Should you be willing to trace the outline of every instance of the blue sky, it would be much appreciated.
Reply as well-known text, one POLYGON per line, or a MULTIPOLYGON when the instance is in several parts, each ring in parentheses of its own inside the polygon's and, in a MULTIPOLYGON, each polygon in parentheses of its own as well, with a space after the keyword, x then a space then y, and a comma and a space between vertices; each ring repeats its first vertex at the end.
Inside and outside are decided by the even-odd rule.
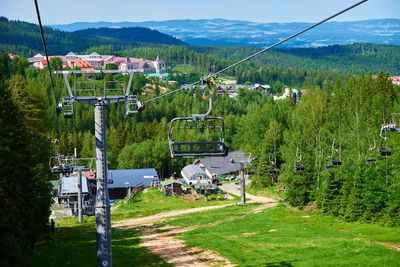
MULTIPOLYGON (((148 1, 128 0, 99 0, 95 1, 81 0, 69 0, 65 1, 53 0, 38 0, 43 24, 65 24, 82 21, 92 22, 101 21, 108 21, 112 22, 127 21, 136 22, 154 20, 187 19, 220 18, 252 21, 257 22, 316 22, 359 1, 359 0, 230 0, 152 0, 148 1)), ((336 21, 348 21, 384 18, 400 18, 400 0, 370 0, 369 1, 339 17, 335 18, 336 21)), ((34 0, 0 0, 0 15, 15 20, 19 20, 37 23, 34 0)))

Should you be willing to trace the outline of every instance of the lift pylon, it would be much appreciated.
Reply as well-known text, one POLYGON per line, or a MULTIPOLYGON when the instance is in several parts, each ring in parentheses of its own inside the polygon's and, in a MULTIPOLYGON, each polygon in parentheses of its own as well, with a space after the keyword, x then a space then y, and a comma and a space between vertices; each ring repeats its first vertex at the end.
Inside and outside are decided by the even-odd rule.
POLYGON ((129 94, 133 76, 135 72, 128 70, 124 71, 118 70, 104 70, 84 71, 75 70, 71 71, 55 71, 54 74, 63 74, 69 97, 64 97, 62 101, 62 107, 67 108, 69 104, 73 105, 75 102, 92 105, 94 106, 95 120, 96 156, 96 178, 97 188, 95 208, 96 222, 97 263, 97 266, 107 267, 112 265, 111 227, 110 207, 107 184, 108 184, 106 142, 106 132, 105 109, 107 105, 121 102, 125 102, 126 111, 126 115, 139 112, 132 109, 136 103, 136 96, 129 94), (68 78, 69 74, 94 74, 97 73, 128 73, 130 76, 128 84, 120 94, 114 94, 108 95, 107 92, 114 92, 104 87, 104 94, 97 95, 95 90, 93 95, 78 96, 73 94, 68 78))

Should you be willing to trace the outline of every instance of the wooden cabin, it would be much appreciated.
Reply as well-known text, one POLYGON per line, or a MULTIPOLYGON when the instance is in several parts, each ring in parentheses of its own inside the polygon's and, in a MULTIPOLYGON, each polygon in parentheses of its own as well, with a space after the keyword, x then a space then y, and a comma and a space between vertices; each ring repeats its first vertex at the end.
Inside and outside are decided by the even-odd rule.
POLYGON ((161 184, 161 190, 166 196, 175 195, 181 195, 183 194, 182 187, 183 183, 181 181, 172 179, 167 179, 169 180, 162 181, 161 184))

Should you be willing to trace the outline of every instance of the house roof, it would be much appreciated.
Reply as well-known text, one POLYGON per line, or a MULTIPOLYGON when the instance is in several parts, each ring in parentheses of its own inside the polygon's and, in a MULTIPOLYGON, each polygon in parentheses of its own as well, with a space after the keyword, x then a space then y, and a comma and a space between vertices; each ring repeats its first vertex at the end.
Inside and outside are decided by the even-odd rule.
POLYGON ((96 177, 95 172, 92 170, 88 170, 90 171, 84 171, 85 175, 87 179, 95 179, 96 177))
POLYGON ((150 186, 151 181, 155 180, 159 180, 156 170, 154 169, 136 169, 114 170, 108 170, 108 174, 109 172, 111 177, 112 175, 113 182, 112 184, 108 184, 108 188, 118 188, 133 187, 143 182, 145 183, 146 187, 150 186), (126 182, 130 184, 125 185, 126 182))
POLYGON ((76 54, 72 52, 70 52, 65 56, 68 57, 76 57, 76 54))
POLYGON ((201 159, 197 159, 194 163, 194 164, 199 165, 203 165, 207 170, 210 174, 221 175, 235 172, 241 169, 241 167, 240 163, 233 163, 233 164, 229 161, 232 159, 244 159, 244 152, 240 150, 237 151, 229 152, 228 156, 224 157, 206 157, 201 159))
POLYGON ((175 183, 180 184, 182 185, 183 183, 181 181, 172 179, 167 179, 169 180, 162 181, 161 184, 163 186, 167 186, 175 183))
POLYGON ((184 167, 181 172, 182 177, 186 179, 191 180, 196 179, 196 177, 198 174, 206 176, 206 174, 204 170, 200 167, 199 166, 194 164, 191 164, 184 167))
POLYGON ((163 61, 160 55, 158 53, 156 60, 154 61, 161 62, 163 61))

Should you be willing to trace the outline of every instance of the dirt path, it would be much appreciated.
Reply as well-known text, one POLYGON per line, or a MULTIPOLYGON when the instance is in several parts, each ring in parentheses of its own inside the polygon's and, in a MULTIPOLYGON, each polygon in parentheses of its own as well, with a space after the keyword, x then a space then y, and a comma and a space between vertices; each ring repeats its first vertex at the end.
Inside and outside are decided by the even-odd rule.
MULTIPOLYGON (((268 203, 273 204, 273 206, 277 205, 277 201, 271 198, 264 197, 260 196, 256 196, 248 193, 246 191, 246 198, 252 199, 251 200, 247 202, 252 203, 256 203, 254 202, 263 203, 268 203)), ((236 185, 235 183, 229 183, 227 184, 223 184, 220 188, 225 191, 235 195, 240 196, 240 185, 236 185)), ((250 181, 246 179, 246 187, 250 182, 250 181)))
MULTIPOLYGON (((151 252, 159 256, 175 266, 235 266, 227 259, 222 257, 215 251, 186 246, 183 240, 177 239, 182 233, 203 227, 209 227, 223 222, 219 221, 213 223, 204 225, 187 227, 185 228, 167 225, 160 227, 153 224, 161 219, 185 214, 215 209, 229 206, 234 204, 213 206, 166 212, 151 216, 123 221, 113 223, 112 227, 125 228, 140 227, 142 231, 141 245, 148 248, 151 252)), ((242 215, 243 216, 253 213, 257 213, 267 208, 278 205, 274 199, 246 194, 246 197, 252 200, 248 202, 258 202, 262 204, 254 209, 242 215)), ((240 195, 240 190, 238 190, 236 184, 226 184, 221 187, 223 190, 236 195, 240 195)), ((238 215, 224 220, 225 221, 237 219, 238 215)))
POLYGON ((177 216, 179 215, 205 211, 210 210, 226 207, 232 205, 236 205, 233 203, 231 204, 221 205, 215 206, 211 206, 195 208, 184 210, 180 210, 164 212, 160 213, 150 216, 122 221, 116 222, 112 224, 112 227, 121 228, 127 228, 138 227, 144 225, 151 225, 156 222, 159 221, 164 218, 177 216))
POLYGON ((189 247, 185 245, 184 241, 176 238, 184 232, 199 228, 201 226, 184 228, 168 225, 161 227, 149 227, 143 229, 142 234, 141 245, 147 247, 152 253, 156 254, 168 262, 176 266, 234 266, 227 260, 214 251, 201 249, 194 247, 189 247))

